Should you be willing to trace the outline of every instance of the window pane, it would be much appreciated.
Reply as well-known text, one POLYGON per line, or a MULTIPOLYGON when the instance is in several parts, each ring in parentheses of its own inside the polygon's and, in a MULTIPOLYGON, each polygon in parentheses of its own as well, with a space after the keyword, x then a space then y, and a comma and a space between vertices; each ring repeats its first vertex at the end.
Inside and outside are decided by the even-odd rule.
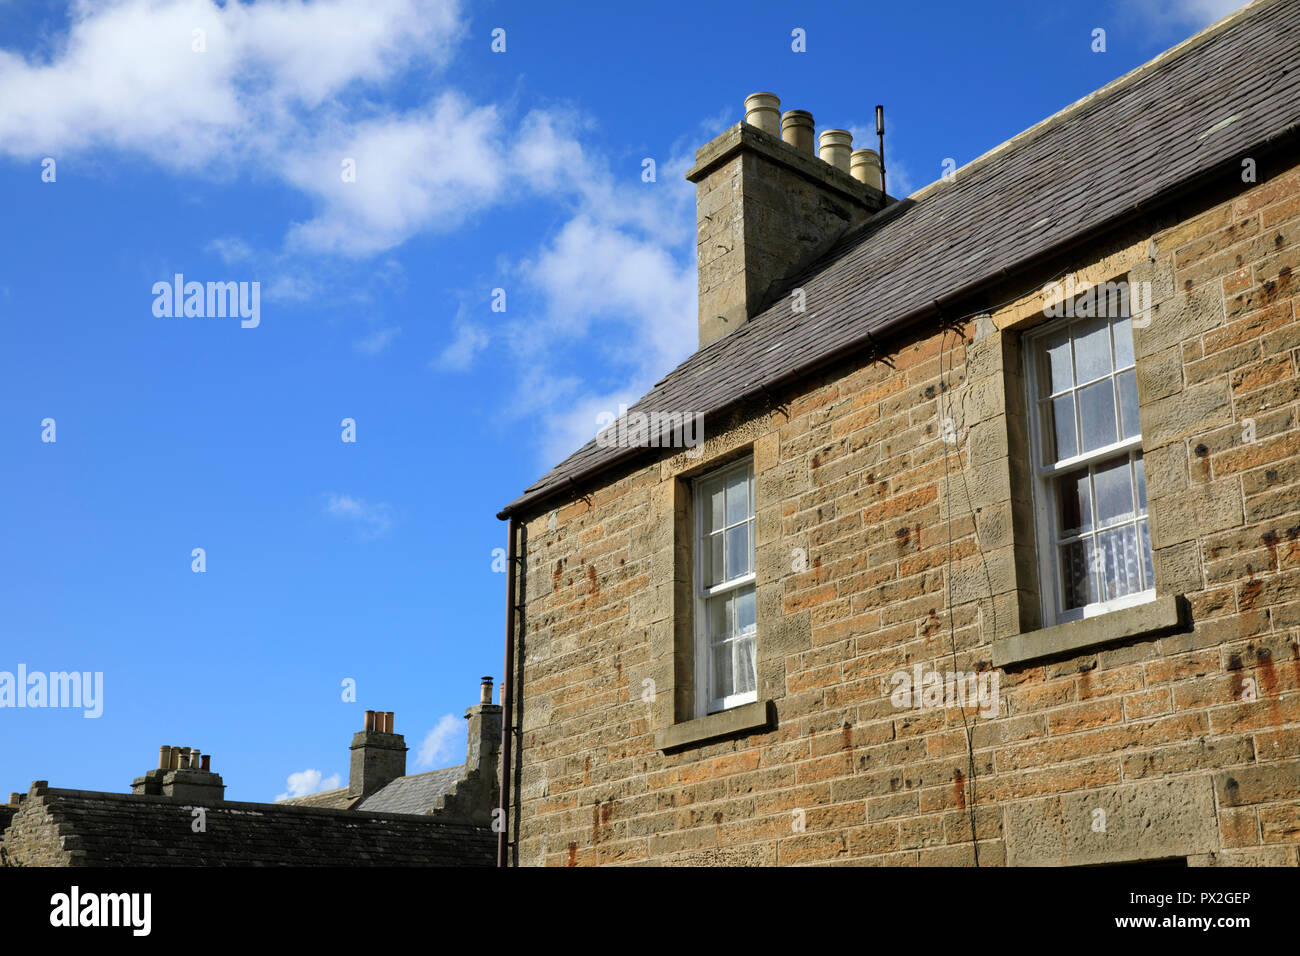
POLYGON ((1076 438, 1073 396, 1068 394, 1051 401, 1051 423, 1049 430, 1054 437, 1054 442, 1049 442, 1045 452, 1044 464, 1051 464, 1056 461, 1071 457, 1078 453, 1076 438))
POLYGON ((1130 319, 1126 317, 1114 321, 1113 332, 1115 359, 1115 368, 1120 369, 1134 365, 1134 349, 1130 319))
POLYGON ((706 601, 706 611, 708 622, 708 636, 710 644, 725 640, 730 634, 730 603, 731 599, 729 595, 720 595, 706 601))
POLYGON ((712 699, 717 700, 734 693, 733 662, 733 652, 732 641, 715 645, 712 649, 712 662, 710 695, 712 699))
POLYGON ((705 533, 721 529, 724 525, 724 487, 721 481, 712 481, 703 483, 701 497, 704 503, 703 528, 705 533))
POLYGON ((756 610, 755 591, 751 586, 736 594, 734 601, 735 605, 735 624, 736 634, 741 635, 751 633, 756 630, 756 610))
POLYGON ((1060 549, 1063 602, 1066 610, 1078 608, 1097 601, 1099 593, 1092 538, 1068 544, 1060 549))
POLYGON ((1073 385, 1068 330, 1063 328, 1058 332, 1048 335, 1043 341, 1044 348, 1043 359, 1040 364, 1041 398, 1068 389, 1073 385))
POLYGON ((1105 583, 1104 601, 1142 591, 1139 567, 1140 561, 1137 533, 1134 526, 1129 525, 1099 534, 1098 539, 1105 583))
POLYGON ((1140 521, 1138 526, 1144 573, 1144 590, 1154 589, 1153 558, 1150 540, 1149 525, 1147 521, 1140 521))
POLYGON ((1135 474, 1135 483, 1138 497, 1139 513, 1146 514, 1147 510, 1147 500, 1145 484, 1144 464, 1144 460, 1141 455, 1137 455, 1134 462, 1135 474))
POLYGON ((726 580, 730 580, 748 573, 752 570, 750 563, 751 556, 749 535, 751 524, 747 522, 726 531, 726 580))
POLYGON ((1082 435, 1081 452, 1090 451, 1112 443, 1116 440, 1114 387, 1110 378, 1078 390, 1082 435))
POLYGON ((701 544, 704 550, 703 561, 704 574, 703 583, 704 587, 711 587, 722 582, 724 569, 723 562, 723 533, 706 536, 701 544))
POLYGON ((728 478, 726 494, 726 520, 728 525, 736 524, 746 519, 749 515, 748 475, 746 471, 740 471, 728 478))
POLYGON ((1094 484, 1096 496, 1096 507, 1098 524, 1102 527, 1125 520, 1130 520, 1134 517, 1133 504, 1133 481, 1130 469, 1130 462, 1127 455, 1096 467, 1094 474, 1094 484))
POLYGON ((751 692, 756 689, 756 645, 753 637, 739 639, 732 642, 734 687, 731 693, 737 694, 751 692))
POLYGON ((1122 429, 1122 437, 1127 438, 1138 435, 1140 431, 1135 370, 1131 369, 1116 376, 1118 388, 1121 413, 1122 429))
POLYGON ((1087 469, 1082 469, 1064 476, 1059 480, 1058 489, 1060 532, 1063 536, 1072 536, 1091 529, 1092 525, 1091 515, 1090 488, 1087 469))
POLYGON ((1099 318, 1081 322, 1074 326, 1076 382, 1080 384, 1108 375, 1112 371, 1110 345, 1109 320, 1099 318))

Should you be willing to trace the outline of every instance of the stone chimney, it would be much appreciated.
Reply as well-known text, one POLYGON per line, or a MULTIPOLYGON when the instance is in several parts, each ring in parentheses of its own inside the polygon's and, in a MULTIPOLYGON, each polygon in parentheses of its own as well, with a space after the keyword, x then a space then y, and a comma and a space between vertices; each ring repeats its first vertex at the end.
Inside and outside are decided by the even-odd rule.
POLYGON ((158 767, 132 781, 132 793, 165 796, 191 803, 206 804, 223 801, 225 788, 221 777, 210 769, 210 755, 202 754, 198 748, 165 745, 160 747, 158 767))
POLYGON ((495 780, 498 769, 498 757, 500 749, 502 725, 502 706, 492 703, 493 677, 481 677, 480 703, 467 709, 465 716, 468 722, 468 734, 466 768, 470 771, 477 770, 495 780))
POLYGON ((788 291, 786 285, 797 273, 829 249, 836 239, 883 207, 887 200, 881 188, 879 156, 872 150, 852 150, 852 135, 842 129, 822 132, 819 155, 815 152, 813 115, 800 109, 780 113, 780 100, 772 93, 756 93, 746 99, 746 118, 697 151, 695 164, 686 178, 697 185, 699 316, 699 344, 701 348, 732 332, 788 291))
POLYGON ((351 749, 348 797, 360 798, 370 795, 395 779, 406 774, 406 749, 403 735, 393 733, 393 712, 379 712, 367 710, 363 730, 354 735, 351 749))

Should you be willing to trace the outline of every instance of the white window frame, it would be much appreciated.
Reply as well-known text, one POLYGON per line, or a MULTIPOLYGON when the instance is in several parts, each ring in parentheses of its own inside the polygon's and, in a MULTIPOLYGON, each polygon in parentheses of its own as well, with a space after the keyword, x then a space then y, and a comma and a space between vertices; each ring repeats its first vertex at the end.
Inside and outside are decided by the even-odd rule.
MULTIPOLYGON (((695 716, 701 717, 757 701, 757 671, 755 671, 755 690, 711 699, 712 677, 712 658, 707 613, 707 599, 746 588, 754 588, 757 574, 753 571, 709 587, 705 585, 704 518, 706 504, 703 499, 703 485, 721 478, 725 487, 726 480, 732 473, 742 471, 747 474, 749 489, 749 513, 746 520, 751 522, 749 541, 751 556, 750 567, 756 567, 756 511, 754 499, 755 483, 752 458, 746 458, 695 477, 692 487, 694 513, 694 536, 692 546, 693 568, 695 671, 695 716)), ((757 624, 757 597, 755 588, 755 607, 757 624)), ((756 632, 754 639, 756 649, 758 637, 756 632)))
MULTIPOLYGON (((1025 371, 1027 412, 1030 440, 1030 464, 1033 475, 1033 495, 1039 566, 1039 584, 1044 627, 1088 618, 1153 601, 1158 596, 1152 579, 1148 589, 1111 599, 1090 603, 1078 608, 1065 609, 1061 583, 1060 550, 1056 531, 1058 478, 1067 473, 1133 451, 1142 452, 1142 432, 1091 451, 1078 454, 1049 465, 1043 465, 1045 438, 1039 395, 1039 350, 1047 336, 1072 324, 1097 318, 1108 318, 1111 323, 1110 339, 1113 357, 1115 329, 1114 322, 1129 317, 1132 335, 1131 316, 1126 312, 1120 316, 1084 316, 1055 319, 1025 334, 1022 339, 1022 364, 1025 371)), ((1075 433, 1082 442, 1081 414, 1077 395, 1084 386, 1076 383, 1072 386, 1075 414, 1075 433)), ((1090 485, 1090 507, 1096 509, 1096 492, 1090 485)), ((1121 409, 1116 399, 1116 426, 1118 434, 1121 409)), ((1138 488, 1132 488, 1134 507, 1138 505, 1138 488)), ((1075 357, 1071 343, 1072 381, 1075 357)), ((1150 507, 1148 498, 1147 517, 1149 529, 1150 507)))

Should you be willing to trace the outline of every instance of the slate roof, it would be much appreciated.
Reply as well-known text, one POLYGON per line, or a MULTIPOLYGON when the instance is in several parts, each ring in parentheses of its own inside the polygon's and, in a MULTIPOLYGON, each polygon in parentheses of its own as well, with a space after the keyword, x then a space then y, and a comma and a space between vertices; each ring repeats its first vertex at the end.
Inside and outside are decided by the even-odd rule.
POLYGON ((428 813, 434 809, 440 799, 451 791, 467 770, 463 765, 396 778, 379 790, 364 799, 355 808, 362 811, 414 814, 428 813))
MULTIPOLYGON (((952 183, 939 182, 875 215, 789 284, 805 288, 810 311, 795 315, 783 301, 691 356, 654 386, 632 410, 703 413, 707 418, 824 365, 828 358, 870 346, 873 336, 939 316, 987 284, 1063 250, 1080 237, 1118 226, 1138 211, 1147 212, 1192 179, 1240 161, 1247 151, 1294 134, 1300 121, 1300 0, 1259 0, 958 170, 952 183)), ((594 438, 505 507, 499 518, 525 511, 604 470, 657 450, 598 447, 594 438)))
POLYGON ((348 809, 415 814, 429 813, 436 808, 440 799, 452 791, 460 779, 466 775, 468 768, 463 764, 432 771, 399 777, 360 801, 348 796, 348 788, 344 787, 279 801, 278 805, 310 806, 337 809, 348 809))
POLYGON ((494 866, 497 838, 489 828, 440 821, 435 817, 256 803, 218 802, 206 808, 206 833, 192 832, 192 803, 166 797, 48 789, 27 800, 24 805, 42 799, 61 836, 76 837, 70 845, 83 852, 79 865, 98 866, 494 866))
POLYGON ((275 802, 283 805, 308 806, 335 809, 350 809, 356 801, 348 795, 347 786, 295 797, 291 797, 275 802))

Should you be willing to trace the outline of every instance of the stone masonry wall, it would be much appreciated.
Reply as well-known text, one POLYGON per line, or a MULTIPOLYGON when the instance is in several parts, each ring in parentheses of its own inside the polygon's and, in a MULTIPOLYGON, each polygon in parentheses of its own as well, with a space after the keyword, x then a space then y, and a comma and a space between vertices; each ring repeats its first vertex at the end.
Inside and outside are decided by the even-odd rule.
POLYGON ((69 866, 78 864, 78 856, 75 850, 76 838, 65 825, 56 821, 55 816, 45 798, 47 788, 40 782, 36 782, 12 819, 8 828, 0 834, 0 866, 69 866))
POLYGON ((1157 225, 1137 229, 1067 264, 1081 285, 1121 278, 1151 282, 1157 299, 1149 327, 1135 330, 1141 419, 1158 593, 1181 597, 1185 624, 1002 668, 997 717, 949 708, 899 710, 890 702, 890 674, 922 664, 926 671, 991 670, 994 641, 1041 628, 1019 342, 1023 329, 1043 320, 1041 285, 1015 290, 1016 300, 952 331, 898 337, 888 354, 842 366, 713 433, 699 459, 672 453, 527 524, 520 755, 517 861, 523 865, 868 863, 895 865, 971 864, 974 827, 980 865, 1101 862, 1176 857, 1198 864, 1297 864, 1300 822, 1300 338, 1293 271, 1300 260, 1300 168, 1292 167, 1157 225), (756 482, 759 698, 775 704, 776 727, 661 752, 654 734, 690 717, 690 502, 685 479, 740 454, 753 454, 756 482), (947 417, 957 441, 942 440, 947 417))

